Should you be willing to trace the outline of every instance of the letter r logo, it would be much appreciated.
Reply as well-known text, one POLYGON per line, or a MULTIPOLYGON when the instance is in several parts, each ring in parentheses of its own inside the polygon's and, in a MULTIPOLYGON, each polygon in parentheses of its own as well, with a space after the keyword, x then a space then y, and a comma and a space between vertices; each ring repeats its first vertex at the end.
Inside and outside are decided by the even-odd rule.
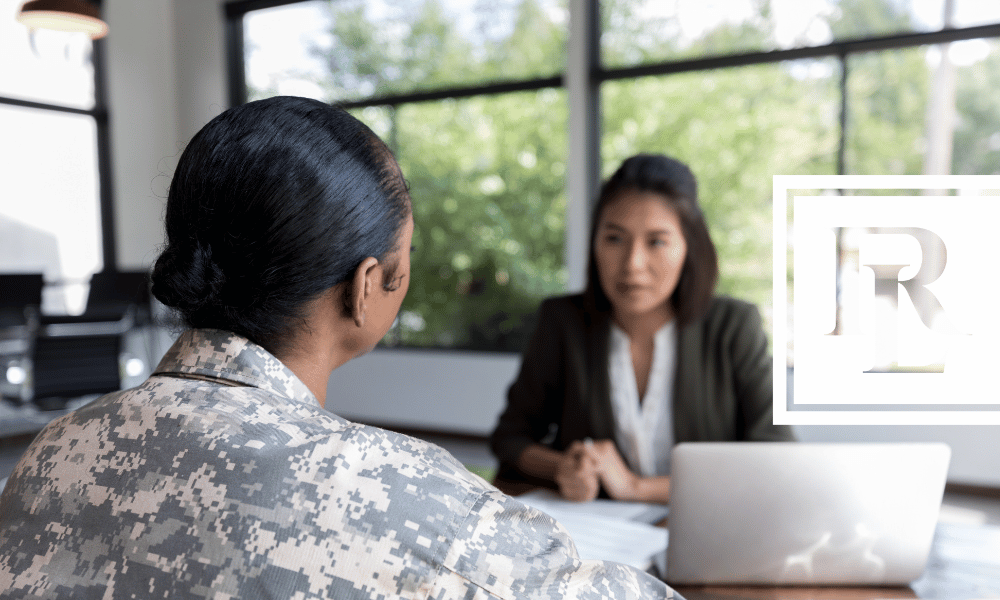
MULTIPOLYGON (((920 267, 912 277, 900 280, 899 273, 911 264, 884 264, 867 262, 856 266, 869 268, 874 274, 874 300, 881 299, 898 311, 900 304, 899 292, 901 286, 911 301, 923 325, 928 329, 934 327, 935 317, 944 318, 944 310, 940 301, 927 286, 937 280, 943 274, 947 261, 947 250, 944 242, 937 234, 927 228, 909 227, 881 227, 877 228, 849 228, 860 231, 862 235, 905 235, 918 242, 920 251, 920 267)), ((897 356, 899 319, 894 315, 875 317, 875 341, 891 358, 886 365, 865 370, 865 372, 906 372, 910 369, 900 370, 897 356)), ((844 297, 839 292, 836 296, 837 318, 835 328, 827 335, 844 335, 839 318, 844 311, 844 297)), ((924 372, 944 372, 944 362, 922 365, 924 372)), ((844 228, 834 228, 837 240, 844 240, 844 228)), ((862 302, 859 296, 856 301, 862 302)))

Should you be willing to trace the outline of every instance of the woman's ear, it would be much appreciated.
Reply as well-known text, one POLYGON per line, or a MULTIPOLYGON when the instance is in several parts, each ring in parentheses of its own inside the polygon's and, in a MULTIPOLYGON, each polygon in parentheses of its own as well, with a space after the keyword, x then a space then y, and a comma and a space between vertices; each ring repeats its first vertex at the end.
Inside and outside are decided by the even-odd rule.
POLYGON ((375 290, 379 288, 382 269, 377 259, 373 257, 367 257, 358 266, 352 278, 350 305, 352 318, 358 327, 364 327, 366 318, 368 300, 375 290))

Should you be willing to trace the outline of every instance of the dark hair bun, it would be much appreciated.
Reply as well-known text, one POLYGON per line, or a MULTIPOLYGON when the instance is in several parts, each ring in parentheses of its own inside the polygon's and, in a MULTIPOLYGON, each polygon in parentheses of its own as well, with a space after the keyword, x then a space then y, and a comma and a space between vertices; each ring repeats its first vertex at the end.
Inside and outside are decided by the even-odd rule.
POLYGON ((199 312, 202 308, 215 302, 219 292, 225 285, 225 274, 212 259, 211 247, 197 246, 181 249, 175 246, 170 246, 158 257, 152 272, 152 294, 165 305, 179 310, 183 313, 199 312))
MULTIPOLYGON (((152 293, 163 303, 177 310, 186 326, 219 329, 242 335, 277 355, 290 340, 289 333, 300 324, 306 303, 346 280, 367 256, 384 261, 396 249, 398 237, 411 212, 405 181, 388 147, 367 127, 345 111, 312 99, 278 96, 233 107, 214 118, 193 137, 179 159, 170 185, 165 216, 166 246, 152 272, 152 293)), ((388 278, 393 265, 385 265, 388 278)))

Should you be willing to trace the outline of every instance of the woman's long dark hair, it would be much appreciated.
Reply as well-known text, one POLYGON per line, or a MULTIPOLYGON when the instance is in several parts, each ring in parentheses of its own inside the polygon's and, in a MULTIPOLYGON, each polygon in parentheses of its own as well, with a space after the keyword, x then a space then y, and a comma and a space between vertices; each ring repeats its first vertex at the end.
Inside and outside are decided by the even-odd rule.
POLYGON ((586 304, 592 311, 605 313, 611 311, 611 304, 600 284, 595 253, 595 243, 599 224, 605 209, 614 202, 627 190, 656 193, 662 196, 665 203, 679 215, 687 248, 686 255, 680 278, 670 300, 678 326, 684 326, 701 317, 712 299, 718 276, 717 253, 710 237, 706 221, 697 199, 697 183, 694 175, 684 163, 659 154, 641 154, 626 159, 616 172, 603 184, 592 215, 586 287, 584 293, 586 304))
MULTIPOLYGON (((315 100, 293 97, 275 97, 232 108, 217 116, 195 135, 181 156, 170 186, 165 219, 166 244, 151 274, 153 296, 178 311, 189 327, 223 329, 243 336, 275 353, 281 350, 308 300, 348 279, 364 258, 371 256, 383 261, 396 250, 398 237, 411 211, 406 183, 389 149, 369 128, 343 110, 315 100)), ((386 283, 392 280, 394 265, 386 265, 386 283)))

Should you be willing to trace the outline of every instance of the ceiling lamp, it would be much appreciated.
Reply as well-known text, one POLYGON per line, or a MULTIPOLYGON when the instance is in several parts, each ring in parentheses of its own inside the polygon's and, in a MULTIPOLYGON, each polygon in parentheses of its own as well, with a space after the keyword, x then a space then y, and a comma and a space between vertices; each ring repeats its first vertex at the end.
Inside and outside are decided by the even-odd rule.
POLYGON ((30 0, 23 4, 17 16, 17 20, 28 27, 38 29, 52 29, 71 32, 84 32, 93 39, 103 38, 108 32, 108 25, 99 17, 99 10, 97 6, 85 0, 30 0))

